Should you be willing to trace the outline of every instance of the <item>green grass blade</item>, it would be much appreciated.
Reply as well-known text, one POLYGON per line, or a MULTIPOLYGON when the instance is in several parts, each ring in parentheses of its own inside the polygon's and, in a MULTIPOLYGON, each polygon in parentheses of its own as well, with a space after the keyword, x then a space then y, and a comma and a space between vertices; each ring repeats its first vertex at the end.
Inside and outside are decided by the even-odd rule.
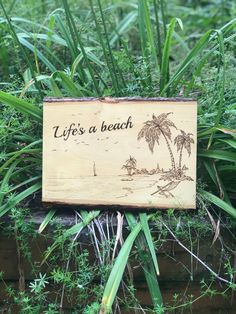
POLYGON ((155 19, 156 24, 157 42, 157 49, 158 51, 159 65, 161 69, 162 59, 162 48, 161 31, 160 32, 161 25, 159 19, 158 13, 159 9, 159 4, 158 0, 153 0, 154 7, 155 19))
POLYGON ((225 139, 227 140, 222 139, 218 141, 221 141, 219 142, 225 143, 235 149, 236 149, 236 139, 225 139))
POLYGON ((142 229, 144 233, 148 246, 152 259, 155 269, 157 275, 159 275, 159 269, 156 256, 154 245, 151 234, 150 229, 148 223, 147 215, 146 213, 142 213, 138 216, 140 216, 140 220, 142 227, 142 229))
POLYGON ((157 71, 159 66, 158 64, 157 53, 155 43, 155 38, 152 26, 151 17, 148 6, 148 1, 144 0, 140 0, 143 2, 142 5, 144 17, 144 19, 146 27, 147 37, 153 60, 153 61, 155 65, 157 71))
MULTIPOLYGON (((192 78, 186 88, 185 95, 189 95, 188 94, 192 89, 195 81, 198 76, 199 78, 202 69, 203 69, 205 64, 210 57, 219 49, 219 43, 218 43, 214 45, 215 46, 208 51, 207 51, 198 63, 198 64, 196 67, 196 68, 193 73, 192 78)), ((236 34, 232 34, 234 35, 230 35, 228 38, 224 38, 223 42, 224 44, 229 43, 236 38, 236 34)), ((228 33, 227 28, 224 33, 225 36, 228 33)), ((214 38, 214 34, 213 34, 210 39, 212 40, 214 38)), ((222 28, 218 31, 223 31, 223 28, 222 28)))
MULTIPOLYGON (((162 295, 160 290, 159 285, 157 278, 157 272, 154 266, 154 264, 152 256, 150 252, 150 246, 148 247, 147 239, 145 237, 144 232, 140 233, 135 241, 144 272, 149 291, 150 294, 155 308, 161 308, 163 305, 162 295)), ((128 213, 126 213, 126 218, 129 225, 131 229, 132 230, 136 224, 137 223, 135 218, 132 214, 128 213)))
MULTIPOLYGON (((56 71, 56 67, 47 59, 43 53, 38 50, 40 49, 38 49, 28 41, 24 38, 23 37, 19 37, 19 42, 24 46, 30 50, 32 52, 37 54, 37 56, 50 71, 56 71)), ((37 78, 35 76, 35 78, 37 81, 38 82, 37 78)))
POLYGON ((156 72, 157 73, 159 69, 159 64, 157 55, 156 40, 156 34, 154 34, 154 30, 153 30, 151 18, 147 0, 139 0, 138 3, 138 17, 139 33, 143 60, 146 70, 145 77, 146 75, 146 85, 150 85, 152 82, 151 68, 153 65, 156 72), (150 64, 150 61, 152 61, 152 64, 150 64))
MULTIPOLYGON (((79 51, 78 47, 74 45, 73 39, 71 37, 69 32, 68 31, 66 26, 60 16, 61 15, 56 14, 55 16, 55 20, 59 28, 61 33, 65 40, 67 46, 70 52, 72 61, 73 60, 75 60, 78 55, 79 51)), ((81 77, 84 82, 85 80, 85 72, 82 66, 78 71, 80 76, 81 77)))
POLYGON ((111 68, 113 72, 117 88, 116 96, 120 96, 118 95, 122 94, 122 87, 124 87, 124 83, 125 84, 123 79, 122 74, 116 61, 113 55, 113 52, 110 45, 108 32, 107 29, 106 23, 102 7, 101 2, 100 0, 97 0, 98 5, 101 17, 102 23, 103 26, 105 39, 111 64, 111 68), (122 81, 123 85, 121 83, 122 81), (119 73, 119 77, 118 75, 119 73))
POLYGON ((100 211, 96 211, 86 212, 84 210, 83 215, 83 220, 79 223, 75 225, 67 230, 65 232, 63 236, 64 237, 66 238, 75 234, 79 233, 85 227, 100 214, 100 211))
MULTIPOLYGON (((94 85, 95 90, 98 96, 101 96, 101 92, 97 81, 96 76, 94 73, 93 68, 88 59, 84 44, 83 45, 82 39, 80 34, 77 30, 71 13, 68 5, 67 0, 62 0, 64 8, 66 15, 67 23, 68 23, 72 38, 74 40, 73 43, 76 44, 76 52, 78 47, 77 42, 78 42, 80 49, 83 55, 84 60, 89 72, 94 85)), ((77 56, 77 52, 76 54, 75 58, 77 56)))
POLYGON ((57 72, 55 72, 53 76, 55 77, 59 77, 61 79, 61 83, 65 89, 69 97, 70 96, 79 97, 83 97, 84 95, 80 90, 78 87, 67 74, 61 71, 57 72))
POLYGON ((42 122, 42 110, 35 106, 29 103, 24 100, 18 98, 2 91, 0 91, 0 102, 4 102, 3 103, 12 107, 21 112, 30 116, 30 117, 38 122, 42 122))
POLYGON ((53 73, 50 79, 50 88, 55 98, 56 97, 63 97, 63 93, 62 93, 60 88, 58 86, 54 78, 56 77, 56 73, 54 76, 54 73, 53 73))
POLYGON ((102 299, 101 308, 101 313, 110 313, 113 303, 120 285, 125 268, 128 260, 131 249, 136 238, 142 228, 140 223, 138 223, 132 230, 127 238, 124 243, 118 255, 115 260, 115 262, 113 266, 105 287, 102 299))
MULTIPOLYGON (((42 176, 40 175, 38 176, 32 177, 28 179, 24 180, 26 181, 21 181, 19 184, 15 185, 10 189, 8 193, 10 193, 24 186, 29 184, 30 183, 34 181, 38 181, 37 182, 42 179, 42 176)), ((14 176, 17 171, 12 175, 14 176)), ((32 166, 31 164, 31 168, 32 170, 32 166)), ((24 168, 25 170, 25 167, 24 168)), ((23 174, 23 171, 22 172, 23 174)))
POLYGON ((213 31, 211 30, 209 30, 202 36, 198 42, 194 47, 189 53, 183 61, 172 77, 170 78, 169 82, 165 86, 161 93, 161 96, 164 96, 163 95, 168 88, 173 84, 175 86, 178 84, 183 75, 191 64, 195 61, 196 58, 203 49, 208 43, 211 35, 213 31))
POLYGON ((7 14, 2 2, 2 0, 0 0, 0 6, 2 9, 8 24, 13 38, 19 47, 24 57, 25 61, 29 67, 31 72, 31 74, 35 82, 36 87, 38 90, 41 99, 43 99, 43 94, 41 90, 40 86, 36 79, 35 74, 35 67, 33 63, 32 64, 31 59, 25 50, 22 46, 20 42, 13 26, 10 19, 7 14))
POLYGON ((39 59, 41 59, 51 70, 54 66, 55 65, 51 62, 58 63, 62 68, 65 66, 63 62, 56 56, 55 51, 54 51, 48 47, 48 42, 50 45, 53 43, 63 47, 68 47, 66 40, 65 40, 56 34, 51 34, 50 36, 47 34, 41 34, 29 32, 25 29, 23 29, 16 24, 13 23, 13 24, 15 28, 20 30, 21 32, 17 32, 17 36, 20 42, 26 47, 33 52, 37 52, 39 59), (34 41, 34 45, 31 45, 28 39, 32 39, 34 41), (45 57, 45 52, 49 55, 51 59, 49 61, 49 59, 45 57), (46 42, 45 46, 42 42, 43 41, 47 41, 46 42), (38 47, 40 47, 41 48, 36 48, 36 42, 38 47), (25 40, 25 43, 22 41, 25 40))
POLYGON ((137 16, 137 12, 129 12, 119 23, 116 29, 112 34, 110 38, 109 43, 111 46, 115 44, 115 43, 119 38, 120 35, 124 35, 125 32, 127 32, 134 22, 136 20, 137 16))
POLYGON ((212 180, 217 187, 217 181, 216 174, 214 170, 214 168, 212 164, 212 161, 210 160, 211 161, 207 160, 203 160, 203 164, 209 175, 212 180))
POLYGON ((49 256, 58 246, 61 242, 74 235, 79 233, 93 220, 100 214, 100 211, 91 211, 83 214, 83 220, 77 224, 66 230, 63 235, 57 238, 57 239, 52 245, 49 249, 45 256, 45 257, 42 262, 42 264, 46 261, 49 256))
POLYGON ((146 70, 144 75, 145 77, 146 78, 142 80, 142 85, 146 85, 145 86, 153 84, 152 83, 152 78, 149 64, 148 59, 149 61, 149 45, 147 36, 146 31, 145 19, 144 12, 144 5, 143 0, 139 0, 138 3, 138 18, 139 32, 141 48, 143 61, 146 70))
POLYGON ((219 171, 222 172, 228 172, 232 173, 236 172, 236 165, 220 165, 218 168, 219 171))
MULTIPOLYGON (((149 291, 155 310, 159 309, 159 311, 155 313, 164 313, 163 311, 161 312, 160 309, 163 308, 163 301, 161 292, 157 278, 156 273, 156 271, 154 265, 152 261, 152 258, 150 254, 146 254, 148 255, 144 255, 141 257, 142 263, 142 268, 143 266, 145 276, 149 291)), ((142 243, 143 241, 144 240, 140 237, 139 241, 142 243)))
POLYGON ((232 205, 227 192, 221 179, 221 177, 219 174, 219 172, 217 168, 216 170, 216 166, 213 160, 209 159, 211 160, 203 160, 203 164, 205 167, 210 177, 220 192, 220 194, 229 205, 232 205))
MULTIPOLYGON (((236 24, 236 18, 233 19, 220 28, 219 31, 223 32, 225 35, 232 31, 234 28, 236 24)), ((217 36, 217 34, 213 35, 216 36, 217 36)))
MULTIPOLYGON (((85 50, 87 54, 89 60, 93 62, 95 64, 101 67, 103 67, 105 65, 102 61, 98 59, 94 53, 92 53, 92 48, 87 47, 85 50)), ((76 58, 73 63, 71 67, 71 78, 73 78, 75 74, 76 70, 81 63, 83 59, 83 55, 81 52, 76 58)))
POLYGON ((160 2, 161 12, 163 25, 164 37, 166 37, 167 31, 167 25, 165 13, 164 2, 164 0, 159 0, 160 2))
MULTIPOLYGON (((11 157, 3 163, 0 168, 0 173, 5 170, 8 166, 9 165, 18 157, 23 154, 37 154, 35 155, 41 154, 42 150, 41 148, 29 148, 31 147, 36 144, 35 143, 30 144, 22 149, 18 151, 6 154, 6 157, 11 157)), ((39 141, 36 142, 39 143, 39 141)))
POLYGON ((147 50, 148 45, 147 36, 145 28, 144 10, 143 4, 143 0, 139 0, 138 5, 138 13, 139 31, 140 39, 141 43, 141 47, 142 55, 144 59, 148 59, 148 48, 147 50))
MULTIPOLYGON (((3 200, 5 196, 9 193, 11 193, 17 189, 32 182, 41 178, 41 176, 39 176, 31 177, 23 181, 21 180, 19 184, 12 186, 5 191, 5 187, 7 187, 8 186, 11 179, 13 177, 21 172, 23 172, 26 167, 19 167, 19 169, 15 171, 16 168, 18 164, 22 162, 27 160, 27 162, 31 160, 31 158, 29 158, 21 157, 14 161, 9 167, 10 168, 4 168, 7 170, 3 175, 2 184, 1 182, 0 189, 0 207, 3 203, 3 200)), ((28 165, 31 167, 32 167, 32 165, 28 165)), ((35 161, 34 159, 33 162, 35 161)))
MULTIPOLYGON (((224 40, 222 31, 217 31, 219 45, 219 49, 220 55, 219 60, 218 71, 216 88, 218 88, 219 83, 220 85, 219 90, 220 88, 219 97, 220 97, 219 101, 219 105, 217 109, 217 113, 215 121, 215 127, 216 129, 219 125, 220 120, 222 116, 224 107, 224 103, 225 83, 225 74, 226 70, 225 57, 224 44, 224 40), (220 72, 222 66, 222 74, 220 77, 220 72)), ((216 131, 213 131, 209 139, 207 149, 209 149, 213 141, 214 136, 216 131)))
POLYGON ((236 162, 236 153, 232 152, 224 151, 226 150, 199 150, 198 152, 198 156, 209 158, 211 158, 228 161, 231 162, 236 162))
POLYGON ((32 142, 26 146, 24 147, 20 150, 19 150, 12 152, 6 153, 6 157, 14 156, 18 154, 25 153, 27 154, 32 152, 36 152, 39 150, 37 149, 38 150, 35 149, 33 150, 30 148, 36 146, 40 144, 40 147, 42 143, 42 139, 38 139, 40 140, 36 140, 32 142))
POLYGON ((67 0, 62 0, 63 6, 65 11, 67 23, 69 27, 70 33, 72 39, 72 43, 74 47, 75 52, 77 52, 78 42, 78 34, 77 36, 78 31, 77 31, 73 17, 70 11, 69 6, 67 0))
POLYGON ((167 82, 168 82, 169 76, 169 60, 171 44, 175 26, 176 22, 176 18, 173 18, 171 21, 167 31, 167 33, 164 45, 162 60, 161 68, 160 87, 160 93, 162 93, 167 82))
POLYGON ((2 182, 0 186, 0 206, 1 206, 5 195, 4 190, 4 188, 8 183, 10 179, 12 174, 16 167, 19 162, 21 162, 22 159, 18 160, 15 160, 8 169, 4 176, 2 180, 2 182))
POLYGON ((65 37, 62 39, 64 39, 71 54, 72 59, 75 59, 77 55, 78 51, 77 52, 77 47, 74 46, 71 38, 69 33, 60 16, 61 15, 56 14, 55 17, 56 23, 60 31, 62 36, 65 37))
POLYGON ((224 210, 224 211, 230 215, 235 219, 236 219, 236 209, 230 205, 213 194, 211 193, 206 191, 202 191, 201 193, 203 197, 215 205, 219 207, 224 210))
POLYGON ((96 30, 100 44, 101 44, 102 49, 105 60, 110 76, 112 83, 113 87, 114 85, 115 94, 118 95, 119 93, 117 82, 114 71, 113 70, 111 66, 111 61, 109 53, 107 53, 107 49, 105 44, 104 41, 101 30, 100 31, 100 26, 98 22, 92 0, 89 0, 91 10, 93 17, 94 23, 95 21, 96 30))
POLYGON ((58 209, 51 209, 47 214, 46 216, 40 225, 38 231, 38 233, 42 233, 47 226, 50 222, 54 216, 57 210, 58 209))
POLYGON ((10 198, 7 203, 1 206, 0 207, 0 217, 1 217, 18 204, 23 200, 34 193, 40 189, 41 189, 42 185, 41 183, 36 183, 23 191, 20 193, 10 198))
POLYGON ((107 46, 107 48, 105 44, 101 29, 100 28, 92 0, 89 0, 91 10, 94 22, 95 22, 96 30, 98 37, 100 43, 102 48, 103 53, 107 66, 114 89, 116 96, 120 95, 119 94, 119 85, 118 78, 116 74, 116 70, 114 60, 111 49, 108 36, 103 13, 102 9, 101 4, 102 3, 98 2, 100 15, 101 15, 103 28, 105 32, 105 39, 107 46))

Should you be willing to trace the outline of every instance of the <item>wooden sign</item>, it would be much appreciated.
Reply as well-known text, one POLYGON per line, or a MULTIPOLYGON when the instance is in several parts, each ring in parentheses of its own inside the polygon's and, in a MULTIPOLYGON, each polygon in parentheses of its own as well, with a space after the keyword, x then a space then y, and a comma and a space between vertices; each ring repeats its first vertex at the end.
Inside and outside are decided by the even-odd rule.
POLYGON ((195 101, 184 99, 124 99, 53 99, 47 98, 44 104, 43 145, 43 202, 91 205, 114 205, 155 208, 195 208, 196 190, 196 153, 197 105, 195 101))

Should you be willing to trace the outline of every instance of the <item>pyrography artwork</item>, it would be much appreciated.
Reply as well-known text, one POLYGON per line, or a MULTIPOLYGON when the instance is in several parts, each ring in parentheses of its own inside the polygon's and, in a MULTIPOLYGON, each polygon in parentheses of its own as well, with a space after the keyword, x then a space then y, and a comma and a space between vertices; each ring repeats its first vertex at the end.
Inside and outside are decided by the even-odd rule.
POLYGON ((182 99, 144 99, 140 98, 96 99, 53 99, 47 98, 44 103, 43 148, 43 201, 49 203, 96 205, 117 205, 135 208, 195 208, 196 190, 196 152, 197 104, 194 100, 182 99))

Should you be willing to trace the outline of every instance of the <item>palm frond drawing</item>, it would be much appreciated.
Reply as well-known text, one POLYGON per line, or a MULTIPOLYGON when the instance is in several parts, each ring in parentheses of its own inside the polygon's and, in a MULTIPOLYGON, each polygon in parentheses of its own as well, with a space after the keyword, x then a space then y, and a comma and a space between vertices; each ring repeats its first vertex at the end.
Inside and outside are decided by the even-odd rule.
POLYGON ((181 134, 177 135, 174 140, 174 143, 177 147, 177 152, 180 152, 179 159, 178 169, 181 171, 182 169, 182 164, 183 150, 184 148, 187 152, 189 157, 191 154, 191 144, 194 144, 194 140, 190 137, 194 135, 191 133, 186 133, 185 131, 181 130, 181 134))
POLYGON ((171 128, 173 128, 177 129, 176 125, 167 117, 173 112, 168 112, 170 113, 163 113, 157 116, 156 117, 153 113, 152 118, 152 120, 147 120, 149 121, 144 122, 144 125, 138 134, 138 140, 139 140, 144 137, 146 141, 151 152, 153 153, 153 150, 156 142, 159 146, 159 141, 161 136, 164 138, 170 155, 171 163, 171 168, 175 171, 176 169, 174 156, 170 145, 172 132, 171 134, 171 128))

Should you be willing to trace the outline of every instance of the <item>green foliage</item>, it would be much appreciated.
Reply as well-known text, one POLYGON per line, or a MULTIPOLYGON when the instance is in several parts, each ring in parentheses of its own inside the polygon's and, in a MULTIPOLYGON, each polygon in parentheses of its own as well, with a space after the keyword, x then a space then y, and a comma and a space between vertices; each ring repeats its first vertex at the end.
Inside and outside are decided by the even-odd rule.
MULTIPOLYGON (((145 276, 146 280, 152 300, 154 308, 158 308, 160 310, 163 306, 162 294, 161 293, 156 275, 159 275, 159 269, 157 261, 154 247, 154 243, 151 237, 151 233, 149 228, 147 215, 143 213, 144 214, 140 214, 140 222, 142 226, 142 230, 143 232, 138 235, 135 241, 139 257, 145 276)), ((127 212, 126 217, 127 221, 131 229, 137 224, 135 217, 131 214, 127 212)))
POLYGON ((112 308, 113 303, 119 287, 129 256, 131 249, 136 238, 141 230, 142 226, 139 222, 133 229, 130 233, 122 247, 117 258, 116 259, 111 272, 108 279, 105 287, 101 305, 101 312, 104 313, 110 313, 112 308))

